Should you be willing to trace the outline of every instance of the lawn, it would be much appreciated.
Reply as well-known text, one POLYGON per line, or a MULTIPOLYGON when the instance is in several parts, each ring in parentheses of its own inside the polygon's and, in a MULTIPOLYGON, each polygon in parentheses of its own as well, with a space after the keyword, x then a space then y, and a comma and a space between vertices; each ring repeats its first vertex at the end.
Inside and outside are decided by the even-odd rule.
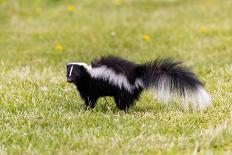
POLYGON ((228 154, 232 153, 232 21, 232 0, 88 0, 4 0, 0 0, 0 121, 0 154, 115 154, 228 154), (74 86, 66 83, 66 64, 71 61, 82 61, 88 63, 93 59, 108 54, 119 56, 141 63, 160 57, 170 57, 184 61, 186 65, 191 67, 204 83, 206 88, 213 97, 213 105, 204 111, 186 111, 178 103, 162 104, 156 100, 147 92, 143 93, 139 102, 126 113, 118 110, 111 98, 101 99, 94 110, 84 110, 84 104, 74 86))

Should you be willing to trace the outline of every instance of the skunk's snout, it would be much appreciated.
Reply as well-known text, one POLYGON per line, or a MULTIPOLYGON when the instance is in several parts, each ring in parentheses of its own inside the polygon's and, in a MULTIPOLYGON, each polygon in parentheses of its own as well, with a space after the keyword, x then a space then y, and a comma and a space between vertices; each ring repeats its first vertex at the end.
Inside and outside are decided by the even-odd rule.
POLYGON ((67 82, 72 83, 73 81, 74 80, 70 77, 67 77, 67 82))

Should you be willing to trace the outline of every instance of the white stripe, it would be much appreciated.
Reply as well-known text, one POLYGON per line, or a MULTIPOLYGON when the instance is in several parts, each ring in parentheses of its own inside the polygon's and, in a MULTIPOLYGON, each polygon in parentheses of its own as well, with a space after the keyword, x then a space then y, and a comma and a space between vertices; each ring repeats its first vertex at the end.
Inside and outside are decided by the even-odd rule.
POLYGON ((113 70, 108 68, 104 66, 100 66, 102 67, 93 68, 90 72, 92 77, 105 80, 105 81, 109 81, 110 83, 119 87, 120 88, 124 87, 126 89, 129 91, 132 91, 133 90, 133 86, 131 86, 129 82, 125 76, 121 74, 116 74, 113 70))
POLYGON ((72 75, 73 67, 72 65, 70 71, 69 76, 71 76, 72 75))
POLYGON ((130 84, 130 83, 125 75, 118 73, 118 74, 114 71, 112 69, 105 67, 107 66, 102 66, 100 67, 92 68, 92 70, 90 72, 91 76, 95 78, 104 79, 102 80, 108 81, 112 84, 119 87, 119 88, 123 88, 122 87, 126 89, 130 92, 134 90, 136 88, 143 86, 143 84, 141 80, 137 78, 134 85, 130 84))

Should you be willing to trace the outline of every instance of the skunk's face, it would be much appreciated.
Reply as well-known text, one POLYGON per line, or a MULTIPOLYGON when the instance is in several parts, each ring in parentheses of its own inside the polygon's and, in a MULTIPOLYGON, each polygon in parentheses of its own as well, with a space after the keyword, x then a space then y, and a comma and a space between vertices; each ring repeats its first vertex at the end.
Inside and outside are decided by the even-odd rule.
POLYGON ((67 67, 67 76, 66 74, 67 78, 67 82, 72 83, 80 79, 84 74, 84 70, 85 70, 83 66, 76 64, 68 64, 67 67))

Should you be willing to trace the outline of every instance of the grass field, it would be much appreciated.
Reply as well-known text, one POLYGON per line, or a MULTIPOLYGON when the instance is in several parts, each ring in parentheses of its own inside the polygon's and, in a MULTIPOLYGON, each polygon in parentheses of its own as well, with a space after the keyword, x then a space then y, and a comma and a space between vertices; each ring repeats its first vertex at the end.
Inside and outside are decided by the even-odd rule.
POLYGON ((121 154, 232 154, 232 148, 232 44, 232 0, 226 0, 91 0, 81 0, 0 0, 0 154, 121 154), (70 61, 82 61, 88 63, 93 59, 108 54, 116 55, 141 63, 159 57, 173 57, 179 60, 183 60, 187 66, 191 66, 204 82, 207 89, 212 95, 213 101, 213 106, 202 112, 196 111, 186 111, 178 104, 163 105, 154 100, 148 92, 144 93, 139 102, 126 113, 118 110, 110 97, 107 104, 102 98, 94 110, 85 111, 81 100, 74 86, 66 83, 66 64, 70 61))

